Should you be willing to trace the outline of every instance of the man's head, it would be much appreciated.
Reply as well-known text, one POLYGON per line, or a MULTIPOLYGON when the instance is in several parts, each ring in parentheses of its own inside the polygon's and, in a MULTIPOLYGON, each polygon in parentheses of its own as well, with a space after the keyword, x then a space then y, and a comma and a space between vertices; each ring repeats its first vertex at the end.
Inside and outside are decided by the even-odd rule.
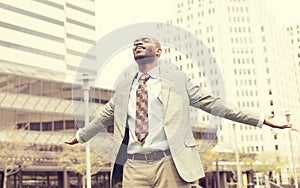
POLYGON ((134 59, 135 59, 137 63, 150 63, 156 61, 160 56, 162 52, 160 43, 159 42, 159 41, 152 37, 147 36, 143 36, 135 40, 133 46, 133 51, 134 59))

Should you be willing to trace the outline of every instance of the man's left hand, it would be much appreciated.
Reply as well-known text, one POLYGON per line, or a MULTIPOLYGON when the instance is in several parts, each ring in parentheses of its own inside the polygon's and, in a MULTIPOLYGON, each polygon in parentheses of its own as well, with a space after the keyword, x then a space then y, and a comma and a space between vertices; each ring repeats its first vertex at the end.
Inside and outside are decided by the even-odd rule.
POLYGON ((273 128, 284 129, 288 128, 292 128, 292 124, 277 124, 272 121, 272 120, 274 116, 275 115, 271 115, 267 116, 264 120, 264 124, 269 126, 273 128))

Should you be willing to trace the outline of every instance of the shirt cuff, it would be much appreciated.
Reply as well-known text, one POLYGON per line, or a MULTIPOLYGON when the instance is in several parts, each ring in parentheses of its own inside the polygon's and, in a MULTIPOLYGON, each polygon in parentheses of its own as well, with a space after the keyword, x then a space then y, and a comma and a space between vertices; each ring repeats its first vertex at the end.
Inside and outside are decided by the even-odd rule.
POLYGON ((75 136, 79 144, 80 143, 85 143, 85 142, 82 138, 81 140, 80 134, 81 128, 77 131, 75 136))
POLYGON ((257 127, 261 128, 262 127, 264 122, 265 116, 264 114, 261 114, 259 118, 259 120, 256 126, 257 127))

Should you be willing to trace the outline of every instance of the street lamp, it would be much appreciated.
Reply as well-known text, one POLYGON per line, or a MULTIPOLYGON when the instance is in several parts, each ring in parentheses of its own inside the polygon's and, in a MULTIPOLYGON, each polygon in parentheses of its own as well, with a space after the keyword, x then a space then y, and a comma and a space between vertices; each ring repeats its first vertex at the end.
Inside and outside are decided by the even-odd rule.
MULTIPOLYGON (((85 121, 84 126, 88 126, 89 122, 89 92, 90 88, 89 81, 91 81, 92 80, 88 74, 83 74, 82 76, 83 86, 82 86, 84 98, 85 110, 85 121)), ((87 188, 91 188, 91 170, 90 153, 90 148, 88 144, 86 144, 86 182, 87 188)))
POLYGON ((237 137, 236 132, 236 127, 234 123, 233 126, 234 134, 235 150, 235 154, 237 166, 237 186, 238 188, 242 188, 242 181, 241 177, 242 177, 241 173, 241 169, 239 160, 238 147, 237 137))
MULTIPOLYGON (((293 171, 294 178, 295 188, 298 188, 298 182, 296 168, 294 160, 294 157, 293 146, 292 142, 291 129, 289 131, 289 140, 290 144, 291 156, 292 159, 291 159, 293 171)), ((290 122, 290 118, 291 114, 290 111, 285 111, 285 114, 288 125, 290 122)))

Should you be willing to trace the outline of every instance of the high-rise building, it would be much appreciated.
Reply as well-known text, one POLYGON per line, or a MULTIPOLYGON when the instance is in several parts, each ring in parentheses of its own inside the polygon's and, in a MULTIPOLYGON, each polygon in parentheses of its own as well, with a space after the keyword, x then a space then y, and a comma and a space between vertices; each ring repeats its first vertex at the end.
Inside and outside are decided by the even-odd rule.
MULTIPOLYGON (((80 186, 81 182, 80 177, 74 170, 70 168, 72 161, 79 164, 83 161, 75 161, 71 158, 82 158, 82 147, 78 146, 79 151, 72 151, 65 147, 63 142, 71 138, 78 127, 83 126, 84 116, 83 94, 80 81, 75 79, 83 73, 95 73, 85 69, 84 65, 95 65, 97 60, 95 48, 96 41, 95 18, 95 0, 87 0, 83 1, 77 0, 33 0, 15 1, 9 0, 0 2, 0 111, 0 142, 1 146, 0 161, 0 187, 6 182, 7 187, 45 186, 61 187, 80 186), (67 157, 70 163, 61 166, 61 160, 67 157)), ((91 87, 90 94, 90 110, 94 113, 96 108, 100 107, 109 100, 113 92, 109 90, 91 87)), ((103 187, 108 187, 109 170, 105 177, 103 187)))
MULTIPOLYGON (((300 73, 300 24, 295 24, 295 25, 287 27, 287 32, 289 33, 290 41, 290 42, 292 45, 295 63, 295 67, 296 73, 299 77, 300 73)), ((298 101, 298 104, 300 104, 300 95, 298 101)), ((298 79, 294 81, 297 81, 298 83, 299 85, 299 81, 298 79)), ((298 93, 300 89, 298 86, 298 93)))
POLYGON ((96 59, 96 51, 92 48, 95 43, 96 38, 95 21, 95 1, 50 1, 34 0, 32 1, 0 1, 1 17, 1 58, 1 62, 7 62, 17 64, 22 64, 54 70, 65 72, 72 69, 76 70, 85 56, 85 61, 95 63, 96 59))
MULTIPOLYGON (((164 50, 169 60, 177 65, 179 69, 183 70, 204 88, 210 90, 214 95, 224 97, 228 103, 238 107, 256 111, 260 111, 266 115, 273 114, 275 122, 286 123, 285 110, 292 112, 292 122, 297 129, 300 119, 296 114, 299 114, 299 75, 295 70, 295 64, 289 39, 284 28, 277 26, 276 21, 267 13, 264 0, 177 0, 177 16, 167 23, 184 28, 187 33, 171 33, 165 37, 164 43, 170 43, 170 41, 180 41, 175 48, 169 47, 164 50), (193 49, 191 54, 183 54, 179 52, 188 49, 193 49), (192 40, 192 36, 197 36, 199 40, 192 40), (225 88, 225 95, 222 95, 222 88, 225 88), (192 59, 201 59, 196 62, 192 59)), ((290 157, 289 142, 287 131, 275 130, 265 126, 261 129, 246 125, 235 123, 237 128, 237 139, 239 151, 243 153, 259 153, 265 151, 279 151, 286 157, 290 157)), ((218 144, 223 150, 234 149, 234 135, 231 121, 224 121, 218 133, 218 144)), ((207 126, 212 117, 196 109, 191 109, 192 119, 195 126, 207 126)), ((289 182, 291 169, 288 164, 285 168, 281 169, 281 181, 289 182)), ((299 141, 299 132, 293 132, 293 146, 297 159, 299 159, 300 151, 296 145, 299 141)))

